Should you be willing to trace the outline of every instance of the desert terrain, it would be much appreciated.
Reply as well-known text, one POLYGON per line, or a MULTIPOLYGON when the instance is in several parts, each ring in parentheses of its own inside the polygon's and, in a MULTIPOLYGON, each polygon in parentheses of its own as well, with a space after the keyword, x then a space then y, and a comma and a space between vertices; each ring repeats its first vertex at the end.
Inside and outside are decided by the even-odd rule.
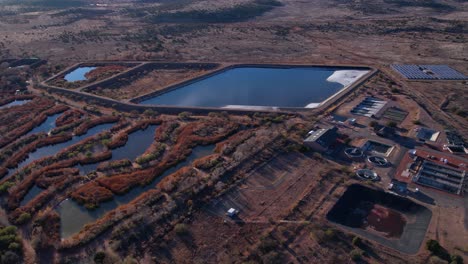
POLYGON ((0 0, 0 263, 423 263, 463 263, 468 261, 468 208, 466 167, 468 154, 447 149, 454 139, 468 141, 468 80, 408 80, 392 68, 391 64, 446 65, 468 76, 468 2, 460 0, 369 0, 355 1, 331 0, 178 0, 172 1, 110 0, 0 0), (184 83, 236 64, 254 65, 370 67, 366 75, 319 107, 299 109, 239 109, 142 106, 137 104, 141 99, 162 93, 184 83), (457 190, 450 192, 419 183, 417 171, 428 163, 464 173, 457 190), (335 126, 338 134, 325 150, 318 150, 304 142, 312 133, 335 126), (356 109, 368 104, 368 100, 375 100, 385 105, 373 115, 357 115, 356 109), (93 67, 77 81, 67 81, 68 74, 83 67, 93 67), (429 150, 448 159, 406 157, 429 150), (353 188, 364 188, 359 202, 346 200, 353 188), (363 168, 379 176, 366 179, 355 173, 363 168), (438 137, 421 139, 421 129, 427 129, 438 137), (385 165, 373 163, 369 157, 384 157, 385 165), (353 148, 364 153, 355 157, 345 154, 353 148), (403 190, 394 187, 405 181, 403 190))

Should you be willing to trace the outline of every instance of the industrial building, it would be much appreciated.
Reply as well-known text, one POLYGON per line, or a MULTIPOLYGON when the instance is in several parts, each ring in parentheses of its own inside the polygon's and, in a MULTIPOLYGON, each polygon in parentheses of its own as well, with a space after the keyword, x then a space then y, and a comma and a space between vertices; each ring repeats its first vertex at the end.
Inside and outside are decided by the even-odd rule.
MULTIPOLYGON (((438 164, 427 160, 423 160, 418 172, 414 178, 413 176, 413 181, 419 184, 424 185, 442 190, 459 195, 462 194, 466 171, 454 168, 450 166, 438 164)), ((441 162, 447 162, 445 159, 441 162)))
POLYGON ((395 175, 395 179, 401 181, 409 183, 413 182, 416 184, 441 190, 452 194, 463 195, 467 187, 466 167, 468 163, 468 160, 456 156, 451 154, 422 148, 418 148, 407 153, 402 160, 395 175))
POLYGON ((323 152, 329 150, 331 146, 335 143, 338 136, 338 132, 337 134, 338 128, 336 127, 332 127, 330 128, 325 128, 319 129, 315 131, 310 132, 308 137, 304 140, 304 144, 312 149, 316 151, 323 152))

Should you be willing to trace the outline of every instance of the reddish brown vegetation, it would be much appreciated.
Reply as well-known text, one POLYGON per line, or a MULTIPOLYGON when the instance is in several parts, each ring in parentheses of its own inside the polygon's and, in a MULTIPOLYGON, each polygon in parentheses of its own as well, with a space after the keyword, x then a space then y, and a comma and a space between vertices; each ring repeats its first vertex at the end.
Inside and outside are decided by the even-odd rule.
POLYGON ((41 210, 45 205, 58 196, 58 194, 70 186, 83 179, 79 176, 71 177, 66 177, 64 176, 62 181, 55 183, 52 188, 49 188, 43 191, 33 199, 26 204, 25 206, 18 208, 12 212, 9 216, 10 221, 19 224, 18 221, 19 216, 24 213, 28 213, 32 216, 41 210))
POLYGON ((50 187, 48 186, 54 185, 64 180, 64 178, 69 177, 77 176, 79 174, 79 170, 76 168, 62 168, 64 169, 49 170, 42 174, 36 181, 36 185, 44 189, 50 187))
POLYGON ((204 170, 209 170, 216 166, 216 165, 221 163, 224 160, 221 155, 216 153, 196 160, 196 161, 193 162, 193 164, 196 168, 204 170))
MULTIPOLYGON (((122 240, 127 232, 136 232, 135 225, 141 218, 141 210, 138 208, 144 208, 151 211, 150 217, 145 217, 145 225, 137 230, 145 230, 145 228, 163 225, 170 229, 177 221, 174 211, 181 212, 188 209, 199 200, 205 200, 205 195, 213 195, 210 191, 223 174, 227 172, 230 166, 232 170, 236 170, 241 161, 231 161, 236 164, 231 164, 230 160, 227 158, 222 160, 221 170, 207 174, 201 173, 197 170, 191 167, 185 167, 166 177, 152 189, 142 194, 128 204, 119 207, 109 212, 104 216, 95 222, 88 225, 77 234, 63 241, 61 245, 62 248, 71 248, 76 246, 85 244, 112 227, 114 227, 112 234, 122 240), (165 197, 162 201, 160 197, 165 197), (168 193, 161 193, 163 191, 168 193)), ((99 178, 98 181, 102 184, 103 182, 113 184, 106 187, 112 190, 109 186, 116 189, 121 188, 127 188, 129 180, 135 179, 137 182, 157 171, 159 167, 145 170, 125 175, 119 175, 108 178, 99 178)), ((278 135, 274 133, 264 134, 264 132, 258 132, 259 136, 242 144, 255 151, 243 157, 243 159, 247 159, 265 147, 268 142, 275 142, 275 146, 283 146, 284 141, 279 140, 275 140, 278 135)), ((180 135, 177 139, 177 143, 187 142, 182 135, 188 136, 189 140, 193 140, 194 135, 182 133, 185 130, 190 130, 195 134, 202 131, 192 129, 194 126, 184 126, 180 130, 180 135)), ((163 235, 168 229, 160 228, 153 232, 163 235)), ((196 160, 193 164, 202 164, 203 160, 196 160)), ((234 181, 238 177, 229 177, 228 181, 234 181)), ((230 137, 228 141, 235 141, 236 137, 230 137)), ((273 151, 267 151, 268 155, 272 155, 273 151)), ((198 122, 201 123, 206 125, 206 122, 198 122)), ((168 156, 162 161, 165 162, 168 156)), ((199 127, 200 123, 194 127, 199 127)), ((222 130, 228 134, 227 130, 222 130)), ((246 167, 247 170, 252 167, 246 167)), ((210 158, 214 159, 215 155, 210 158)), ((210 159, 202 159, 206 161, 210 159)))
POLYGON ((32 245, 39 253, 46 250, 50 247, 55 246, 60 239, 60 216, 56 211, 52 210, 41 214, 40 214, 34 222, 33 228, 31 236, 32 245))
POLYGON ((0 132, 4 134, 0 141, 0 148, 12 142, 28 132, 45 120, 47 114, 52 114, 56 111, 62 110, 63 106, 54 107, 54 101, 41 97, 37 97, 27 104, 17 107, 2 109, 2 113, 0 120, 5 125, 1 127, 0 132), (48 109, 51 110, 41 114, 40 113, 48 109))
POLYGON ((104 79, 121 72, 129 68, 127 66, 119 65, 110 65, 108 66, 104 66, 98 67, 95 69, 85 74, 85 77, 89 80, 93 80, 104 79))
POLYGON ((99 183, 109 189, 113 192, 119 194, 125 193, 131 188, 138 185, 150 183, 153 179, 163 173, 164 171, 180 162, 190 155, 192 148, 198 145, 205 145, 212 144, 221 140, 237 130, 238 124, 236 123, 217 118, 211 118, 213 119, 190 123, 189 123, 182 127, 179 127, 178 136, 175 144, 168 152, 157 166, 144 170, 138 171, 128 174, 122 174, 104 178, 98 178, 99 183))
POLYGON ((110 151, 105 151, 100 153, 99 153, 92 155, 94 156, 81 158, 79 160, 80 165, 81 164, 92 164, 109 159, 112 157, 112 152, 110 151))
POLYGON ((87 120, 84 122, 79 126, 74 131, 76 135, 81 135, 85 134, 88 130, 89 129, 96 126, 101 124, 112 123, 116 122, 121 118, 117 116, 104 116, 98 118, 87 120))
POLYGON ((72 109, 65 112, 60 116, 57 118, 55 123, 57 127, 61 126, 68 125, 77 121, 84 115, 83 111, 76 109, 72 109))
POLYGON ((124 159, 122 160, 118 160, 107 162, 103 162, 98 165, 97 170, 97 171, 111 173, 127 173, 131 171, 132 169, 132 162, 128 159, 124 159))
POLYGON ((165 192, 170 193, 174 192, 175 193, 182 193, 186 190, 191 187, 196 183, 199 182, 198 171, 191 167, 184 167, 165 178, 160 182, 158 183, 158 187, 165 192), (183 180, 185 184, 181 186, 180 182, 183 180))
POLYGON ((222 153, 226 155, 230 154, 234 151, 236 147, 244 142, 253 136, 254 136, 254 131, 252 130, 245 130, 238 133, 237 133, 231 137, 227 140, 216 144, 216 147, 214 151, 217 153, 222 153))
POLYGON ((120 121, 109 130, 111 131, 109 132, 114 133, 118 131, 123 129, 129 125, 130 125, 130 121, 129 123, 128 121, 124 119, 120 119, 120 121))
POLYGON ((65 240, 62 240, 61 249, 70 248, 87 243, 103 232, 130 216, 136 214, 141 209, 146 207, 150 204, 154 205, 154 204, 158 203, 160 208, 165 208, 166 212, 171 210, 171 206, 165 206, 168 202, 168 196, 156 189, 152 189, 144 193, 129 203, 118 207, 116 210, 112 210, 96 221, 91 224, 86 225, 80 232, 65 240))
POLYGON ((92 205, 96 205, 104 201, 109 200, 113 198, 113 193, 107 189, 99 185, 99 182, 93 181, 85 184, 71 194, 72 198, 81 204, 86 204, 88 208, 92 205))
POLYGON ((166 122, 165 122, 158 127, 157 132, 155 135, 155 141, 160 142, 165 142, 171 138, 171 136, 174 137, 178 135, 174 134, 174 130, 180 126, 180 124, 176 121, 168 121, 166 122))

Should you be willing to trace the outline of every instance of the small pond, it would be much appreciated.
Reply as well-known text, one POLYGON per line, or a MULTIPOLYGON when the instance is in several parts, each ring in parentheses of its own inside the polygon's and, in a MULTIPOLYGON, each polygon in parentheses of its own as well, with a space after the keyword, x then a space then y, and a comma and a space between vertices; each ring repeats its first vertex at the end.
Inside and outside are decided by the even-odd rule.
POLYGON ((86 76, 85 75, 91 71, 97 68, 98 67, 81 67, 77 68, 71 72, 66 74, 64 77, 64 79, 68 82, 83 81, 87 80, 86 76))
POLYGON ((145 187, 138 187, 134 188, 126 194, 120 196, 116 195, 113 200, 101 204, 100 207, 94 210, 89 210, 70 199, 65 200, 57 207, 61 220, 61 237, 64 238, 68 237, 78 232, 87 224, 95 221, 106 213, 116 208, 120 205, 128 203, 143 193, 155 187, 155 186, 160 180, 181 168, 189 165, 195 160, 202 157, 212 155, 215 145, 210 145, 208 146, 199 146, 193 149, 189 157, 175 166, 167 170, 145 187))
POLYGON ((8 108, 14 106, 22 105, 27 103, 31 101, 31 100, 27 99, 29 100, 16 100, 7 104, 0 106, 0 109, 8 108))
POLYGON ((370 71, 362 68, 312 67, 285 67, 241 67, 231 68, 216 74, 199 78, 163 93, 152 98, 141 101, 140 104, 181 106, 188 107, 216 107, 239 108, 270 108, 279 107, 310 108, 315 107, 344 88, 352 84, 370 71))

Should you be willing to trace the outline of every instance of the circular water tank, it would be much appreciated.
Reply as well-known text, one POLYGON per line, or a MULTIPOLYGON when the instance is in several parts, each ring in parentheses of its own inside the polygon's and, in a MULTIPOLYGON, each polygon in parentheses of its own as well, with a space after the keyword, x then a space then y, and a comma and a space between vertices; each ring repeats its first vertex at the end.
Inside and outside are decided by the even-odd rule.
POLYGON ((348 149, 344 149, 346 150, 344 151, 347 156, 351 158, 358 158, 363 156, 363 151, 359 148, 346 148, 348 149))
POLYGON ((356 171, 356 176, 361 179, 366 180, 368 180, 377 181, 379 178, 376 172, 373 171, 368 169, 360 169, 356 171))
POLYGON ((368 156, 368 161, 373 164, 377 166, 384 166, 388 165, 388 161, 385 158, 377 156, 370 156, 369 158, 368 156))

